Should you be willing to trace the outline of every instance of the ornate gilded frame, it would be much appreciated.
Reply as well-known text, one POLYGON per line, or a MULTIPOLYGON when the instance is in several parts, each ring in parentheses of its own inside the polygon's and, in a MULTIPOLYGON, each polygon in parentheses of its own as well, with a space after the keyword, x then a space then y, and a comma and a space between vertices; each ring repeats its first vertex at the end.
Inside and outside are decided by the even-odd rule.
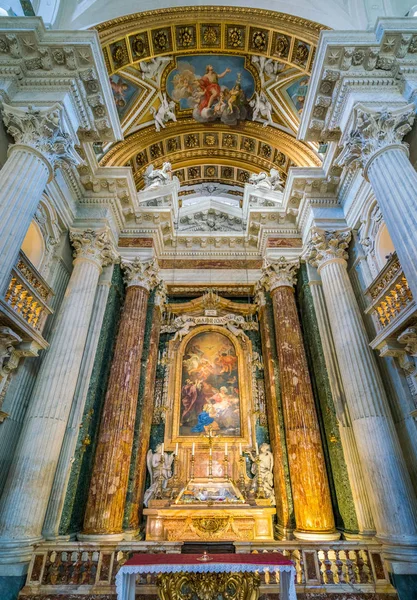
POLYGON ((193 441, 198 446, 206 444, 201 435, 189 436, 179 436, 179 424, 181 393, 182 363, 185 349, 189 341, 199 333, 208 332, 217 332, 222 334, 230 340, 235 348, 238 361, 238 368, 240 400, 241 435, 234 437, 218 436, 218 440, 222 443, 227 442, 232 444, 241 443, 244 447, 252 443, 252 433, 255 427, 252 387, 252 372, 251 368, 252 358, 252 346, 250 340, 246 336, 244 344, 225 327, 213 325, 202 325, 196 327, 179 342, 171 340, 169 344, 169 356, 174 357, 168 376, 168 398, 171 399, 166 417, 165 438, 165 445, 168 450, 174 450, 177 441, 182 447, 191 447, 193 441))

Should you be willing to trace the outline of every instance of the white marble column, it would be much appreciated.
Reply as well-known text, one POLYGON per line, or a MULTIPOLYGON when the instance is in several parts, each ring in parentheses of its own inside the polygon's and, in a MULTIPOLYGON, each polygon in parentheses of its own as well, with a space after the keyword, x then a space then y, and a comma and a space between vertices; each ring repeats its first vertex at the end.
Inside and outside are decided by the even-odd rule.
POLYGON ((410 130, 415 117, 415 108, 412 104, 395 110, 377 111, 361 105, 355 107, 353 124, 348 134, 343 137, 344 149, 336 161, 338 165, 362 167, 365 177, 371 184, 404 272, 414 297, 417 298, 417 172, 408 159, 408 145, 401 141, 410 130))
POLYGON ((92 372, 110 288, 113 270, 112 266, 108 266, 103 272, 99 280, 86 342, 73 401, 55 475, 47 510, 42 533, 46 539, 56 539, 59 535, 59 528, 67 490, 68 483, 71 471, 71 466, 76 447, 92 372))
POLYGON ((365 478, 352 427, 349 411, 347 405, 332 335, 323 292, 321 281, 317 280, 310 280, 309 286, 311 291, 318 325, 329 382, 336 413, 341 441, 359 528, 359 535, 364 536, 373 536, 376 532, 365 482, 365 478))
POLYGON ((103 265, 114 262, 117 258, 107 230, 93 231, 74 231, 70 234, 75 251, 74 267, 50 342, 50 346, 38 374, 21 434, 0 504, 0 566, 9 563, 24 563, 29 560, 34 543, 42 539, 41 533, 50 494, 80 369, 98 281, 103 265))
POLYGON ((385 391, 375 358, 369 346, 366 331, 347 271, 347 248, 351 235, 348 230, 328 232, 315 227, 306 257, 313 266, 317 267, 322 280, 325 299, 345 394, 359 455, 366 479, 367 490, 378 538, 388 546, 399 545, 406 547, 415 555, 417 548, 417 503, 389 408, 385 391))
POLYGON ((14 137, 16 143, 10 147, 8 159, 0 171, 0 294, 4 294, 9 283, 11 270, 15 263, 24 238, 47 183, 53 176, 53 169, 63 161, 79 164, 80 159, 73 149, 73 143, 68 134, 63 131, 60 104, 55 104, 47 109, 35 110, 30 107, 26 110, 3 104, 2 113, 7 132, 14 137))

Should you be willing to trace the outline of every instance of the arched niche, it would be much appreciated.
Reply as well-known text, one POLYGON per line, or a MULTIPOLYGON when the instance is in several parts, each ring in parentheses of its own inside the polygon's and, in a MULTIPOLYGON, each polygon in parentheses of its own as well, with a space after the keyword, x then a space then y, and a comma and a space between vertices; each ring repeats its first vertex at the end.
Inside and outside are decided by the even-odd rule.
POLYGON ((379 267, 381 270, 386 263, 390 256, 395 250, 393 243, 385 223, 383 223, 379 229, 376 236, 375 241, 375 256, 379 267))

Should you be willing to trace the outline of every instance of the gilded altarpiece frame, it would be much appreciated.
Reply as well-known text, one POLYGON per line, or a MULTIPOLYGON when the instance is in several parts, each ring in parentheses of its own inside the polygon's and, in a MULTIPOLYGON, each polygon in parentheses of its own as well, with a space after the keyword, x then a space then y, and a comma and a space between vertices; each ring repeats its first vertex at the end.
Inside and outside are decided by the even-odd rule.
POLYGON ((178 443, 184 459, 184 454, 189 455, 193 444, 195 445, 196 454, 204 450, 207 446, 207 441, 204 437, 204 431, 187 435, 180 435, 180 419, 182 390, 183 364, 185 353, 190 341, 203 333, 218 333, 227 338, 233 346, 237 357, 237 365, 240 412, 240 435, 224 435, 219 431, 215 440, 212 459, 216 459, 216 451, 222 455, 226 441, 231 455, 236 455, 240 444, 244 448, 255 444, 255 419, 253 402, 252 377, 252 344, 248 337, 242 333, 239 338, 230 332, 226 327, 214 325, 202 325, 196 327, 181 340, 170 340, 168 354, 172 359, 168 375, 168 396, 170 400, 166 416, 165 439, 165 446, 167 450, 174 450, 178 443))

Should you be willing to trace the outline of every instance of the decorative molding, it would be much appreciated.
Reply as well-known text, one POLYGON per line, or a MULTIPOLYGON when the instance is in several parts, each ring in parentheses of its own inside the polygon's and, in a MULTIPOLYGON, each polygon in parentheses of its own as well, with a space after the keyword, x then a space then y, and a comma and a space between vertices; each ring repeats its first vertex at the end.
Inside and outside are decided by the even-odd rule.
POLYGON ((269 291, 272 291, 279 287, 285 286, 293 288, 297 280, 297 273, 300 265, 298 260, 294 261, 287 260, 285 257, 280 257, 277 261, 270 261, 265 258, 262 270, 263 274, 262 282, 269 291))
POLYGON ((81 260, 86 260, 94 262, 100 268, 110 264, 119 262, 120 258, 111 239, 108 229, 97 230, 87 229, 83 231, 72 229, 70 231, 70 239, 74 249, 73 255, 74 261, 81 260))
POLYGON ((347 248, 351 239, 351 233, 350 229, 334 230, 326 230, 318 228, 313 228, 311 232, 311 239, 304 255, 305 260, 320 270, 327 263, 335 260, 342 261, 347 261, 348 257, 347 248))
POLYGON ((121 266, 124 271, 124 281, 127 287, 136 286, 142 287, 149 291, 159 283, 159 268, 156 259, 145 261, 136 258, 132 261, 123 260, 121 266))
POLYGON ((417 327, 408 327, 398 336, 397 341, 401 344, 405 345, 405 352, 409 354, 410 356, 417 357, 417 327))

